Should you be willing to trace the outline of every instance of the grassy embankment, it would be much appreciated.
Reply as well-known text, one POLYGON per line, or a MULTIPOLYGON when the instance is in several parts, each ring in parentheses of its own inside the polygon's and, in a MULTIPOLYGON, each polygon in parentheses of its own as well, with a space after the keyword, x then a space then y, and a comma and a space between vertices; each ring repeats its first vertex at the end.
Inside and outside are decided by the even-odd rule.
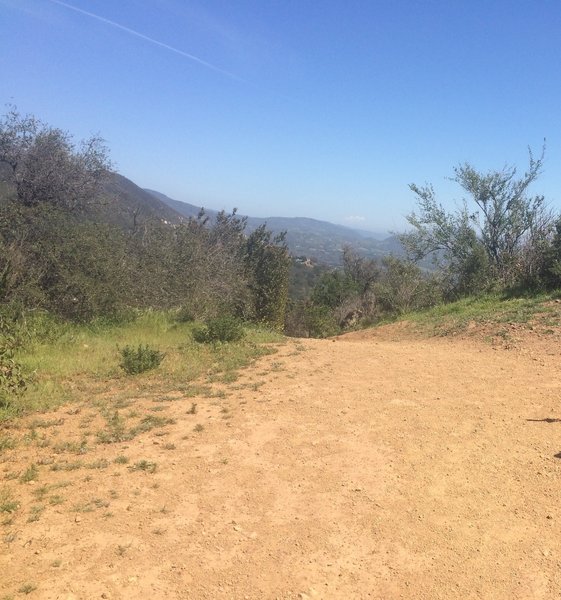
MULTIPOLYGON (((271 344, 282 342, 283 336, 259 328, 245 327, 246 335, 239 343, 201 344, 193 340, 192 333, 197 324, 177 322, 173 314, 161 312, 145 312, 132 321, 118 324, 96 323, 85 325, 59 324, 48 317, 39 315, 25 324, 24 339, 15 356, 29 382, 26 392, 7 406, 0 407, 0 422, 18 415, 36 411, 46 411, 68 402, 98 401, 101 396, 110 403, 134 397, 164 394, 172 390, 188 396, 209 393, 211 383, 230 383, 236 380, 236 371, 260 356, 273 351, 271 344), (139 375, 127 375, 121 368, 121 349, 128 345, 136 348, 140 343, 165 352, 165 358, 158 368, 139 375)), ((555 302, 560 293, 517 298, 494 295, 463 299, 453 303, 439 305, 428 310, 406 314, 401 319, 412 322, 422 335, 454 335, 484 326, 489 338, 508 338, 514 327, 536 330, 543 334, 552 334, 561 324, 561 303, 555 302)))
POLYGON ((219 344, 200 344, 193 341, 192 332, 198 324, 177 322, 172 314, 160 312, 146 312, 129 322, 118 324, 96 323, 85 325, 58 323, 48 317, 39 315, 27 322, 21 335, 23 340, 14 357, 21 366, 28 385, 24 394, 0 409, 0 421, 33 411, 46 411, 66 402, 94 400, 99 397, 109 397, 114 401, 140 394, 162 394, 173 390, 189 396, 206 390, 205 386, 217 382, 227 383, 235 380, 237 370, 247 365, 256 358, 272 351, 271 344, 282 342, 282 336, 263 329, 252 327, 245 327, 246 336, 239 342, 219 344), (121 368, 121 349, 126 346, 136 347, 141 344, 157 349, 166 354, 159 368, 137 375, 127 375, 121 368))
MULTIPOLYGON (((239 370, 260 356, 274 352, 274 346, 285 342, 283 336, 250 326, 245 327, 245 336, 237 343, 195 343, 192 333, 198 324, 178 322, 170 313, 147 312, 126 323, 116 324, 100 323, 80 326, 56 322, 44 315, 37 315, 16 327, 17 352, 15 358, 29 384, 24 394, 13 398, 0 409, 0 541, 8 546, 19 540, 22 528, 29 527, 55 511, 63 515, 101 511, 104 519, 113 517, 110 503, 118 504, 119 495, 126 495, 130 482, 120 487, 118 476, 129 482, 133 472, 155 473, 164 454, 175 451, 180 445, 194 443, 207 428, 228 422, 236 408, 229 400, 229 388, 250 388, 256 391, 261 382, 236 382, 239 370), (120 366, 122 359, 121 348, 136 347, 141 344, 166 354, 158 367, 137 375, 127 375, 120 366), (131 440, 149 435, 152 443, 131 447, 131 440), (111 489, 106 491, 107 480, 103 473, 111 473, 111 489)), ((24 584, 21 589, 33 590, 37 586, 24 584)), ((54 561, 53 567, 60 567, 60 561, 54 561)))
POLYGON ((465 298, 452 303, 442 304, 429 309, 404 315, 403 319, 412 322, 421 333, 429 335, 452 335, 465 332, 472 328, 476 329, 480 326, 485 326, 490 334, 501 337, 509 336, 509 326, 515 326, 524 329, 535 329, 544 334, 553 334, 555 328, 561 326, 561 305, 558 301, 560 292, 522 297, 510 297, 499 294, 490 294, 478 297, 465 298))

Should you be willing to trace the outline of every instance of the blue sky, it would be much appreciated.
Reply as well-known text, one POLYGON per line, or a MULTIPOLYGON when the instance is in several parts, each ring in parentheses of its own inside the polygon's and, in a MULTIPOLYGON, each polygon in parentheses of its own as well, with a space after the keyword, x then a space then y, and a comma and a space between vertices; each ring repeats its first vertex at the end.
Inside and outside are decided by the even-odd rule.
POLYGON ((401 230, 416 201, 407 184, 433 182, 441 201, 452 208, 463 192, 448 179, 454 166, 467 160, 483 172, 513 164, 525 169, 528 145, 538 154, 547 137, 546 169, 531 191, 545 194, 552 207, 561 211, 561 1, 552 0, 137 0, 0 0, 0 104, 15 103, 22 113, 30 113, 81 138, 99 132, 106 139, 118 171, 144 187, 153 188, 172 197, 216 209, 237 207, 241 213, 256 216, 307 216, 367 229, 401 230))

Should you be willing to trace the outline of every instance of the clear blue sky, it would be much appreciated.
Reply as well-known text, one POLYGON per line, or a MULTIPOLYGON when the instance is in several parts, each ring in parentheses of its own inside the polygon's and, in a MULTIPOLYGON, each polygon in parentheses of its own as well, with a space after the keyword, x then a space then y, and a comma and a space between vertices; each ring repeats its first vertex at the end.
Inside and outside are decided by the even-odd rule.
POLYGON ((528 145, 537 153, 547 137, 546 169, 532 191, 545 194, 555 209, 561 209, 561 0, 113 0, 0 0, 0 104, 9 103, 81 138, 98 131, 106 139, 118 171, 142 186, 210 208, 238 208, 241 213, 256 216, 307 216, 369 229, 402 229, 415 200, 407 184, 433 182, 443 204, 462 198, 461 189, 447 180, 456 164, 467 160, 480 170, 501 169, 506 163, 526 167, 528 145))

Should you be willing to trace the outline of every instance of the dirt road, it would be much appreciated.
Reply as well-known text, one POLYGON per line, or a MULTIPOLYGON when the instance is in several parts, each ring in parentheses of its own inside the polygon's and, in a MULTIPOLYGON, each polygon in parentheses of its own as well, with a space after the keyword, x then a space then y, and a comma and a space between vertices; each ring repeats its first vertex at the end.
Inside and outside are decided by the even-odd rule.
POLYGON ((553 341, 504 350, 479 341, 443 338, 417 339, 393 327, 327 340, 293 340, 243 373, 223 397, 139 399, 134 410, 154 410, 175 422, 120 443, 94 445, 81 468, 51 468, 62 460, 54 442, 81 438, 88 409, 74 415, 70 406, 47 418, 60 421, 45 431, 54 438, 49 445, 31 444, 4 451, 0 483, 9 487, 22 504, 15 514, 4 513, 0 551, 0 594, 51 599, 220 599, 367 598, 378 599, 561 599, 561 404, 561 348, 553 341), (9 476, 33 462, 39 466, 36 481, 25 484, 9 476), (197 401, 196 415, 188 410, 197 401))

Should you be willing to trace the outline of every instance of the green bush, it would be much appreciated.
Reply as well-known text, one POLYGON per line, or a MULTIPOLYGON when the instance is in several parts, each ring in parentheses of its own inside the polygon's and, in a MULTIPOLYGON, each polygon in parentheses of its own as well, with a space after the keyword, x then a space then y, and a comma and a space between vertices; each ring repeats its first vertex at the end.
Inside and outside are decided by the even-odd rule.
POLYGON ((205 325, 194 329, 192 334, 195 341, 199 343, 232 342, 238 341, 244 337, 245 332, 242 326, 238 320, 232 317, 219 317, 214 319, 210 319, 205 325))
POLYGON ((183 305, 177 310, 176 317, 176 321, 180 323, 187 323, 195 321, 195 315, 193 310, 188 306, 183 305))
POLYGON ((27 386, 27 382, 22 373, 20 365, 14 360, 13 351, 8 345, 4 344, 0 346, 0 408, 6 409, 10 407, 13 399, 20 396, 25 390, 27 386))
POLYGON ((323 338, 334 336, 340 334, 340 329, 332 312, 327 306, 317 306, 312 304, 307 306, 305 310, 305 321, 308 337, 323 338))
POLYGON ((158 367, 166 354, 151 348, 149 346, 140 344, 137 349, 130 346, 125 346, 121 351, 122 361, 119 366, 128 374, 133 375, 138 374, 158 367))

